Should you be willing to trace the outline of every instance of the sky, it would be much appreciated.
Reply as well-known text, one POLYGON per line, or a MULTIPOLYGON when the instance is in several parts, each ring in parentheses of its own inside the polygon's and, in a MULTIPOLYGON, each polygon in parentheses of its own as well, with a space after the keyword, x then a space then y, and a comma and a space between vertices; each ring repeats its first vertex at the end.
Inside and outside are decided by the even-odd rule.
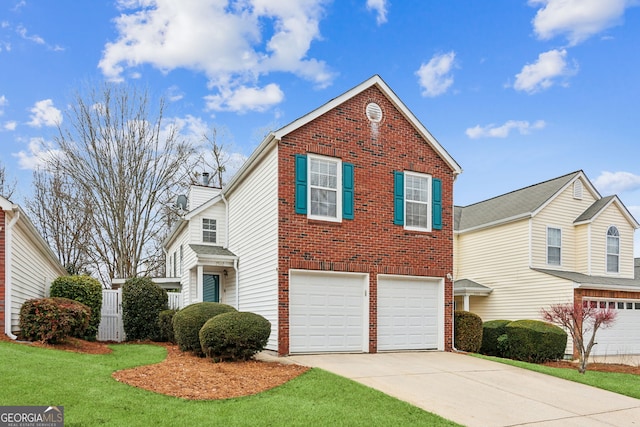
MULTIPOLYGON (((268 131, 278 129, 378 73, 464 170, 455 183, 454 202, 463 206, 582 169, 603 197, 616 193, 633 215, 640 218, 640 0, 490 0, 408 1, 392 0, 90 0, 1 0, 0 9, 0 162, 18 186, 12 200, 22 205, 31 193, 31 175, 49 151, 54 150, 58 123, 64 127, 73 97, 83 87, 111 82, 147 88, 152 96, 167 100, 166 120, 178 126, 183 137, 201 143, 203 133, 215 127, 231 158, 231 170, 254 150, 268 131)), ((640 242, 636 233, 635 254, 640 257, 640 242)))

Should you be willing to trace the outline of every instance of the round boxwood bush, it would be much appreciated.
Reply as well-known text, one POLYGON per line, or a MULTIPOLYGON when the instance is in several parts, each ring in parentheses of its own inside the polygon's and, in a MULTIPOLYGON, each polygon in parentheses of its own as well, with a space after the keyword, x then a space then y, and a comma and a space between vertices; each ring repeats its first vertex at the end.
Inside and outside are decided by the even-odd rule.
POLYGON ((506 325, 510 323, 510 320, 492 320, 483 323, 483 327, 482 344, 479 352, 482 354, 494 356, 503 356, 498 346, 498 338, 506 333, 506 325))
POLYGON ((90 308, 84 304, 70 299, 57 297, 26 300, 23 304, 20 311, 19 324, 21 330, 20 334, 23 339, 34 341, 39 341, 51 343, 57 343, 63 341, 66 337, 82 335, 85 331, 90 321, 90 308))
POLYGON ((83 335, 77 337, 94 342, 96 339, 101 319, 102 297, 102 287, 98 280, 89 276, 83 275, 78 275, 74 276, 60 276, 53 281, 50 288, 50 297, 62 297, 74 300, 87 305, 91 310, 91 315, 88 326, 83 335))
POLYGON ((525 361, 535 363, 541 363, 552 360, 562 359, 564 355, 567 342, 567 333, 559 327, 542 321, 534 320, 520 320, 511 322, 506 325, 506 343, 500 343, 505 352, 504 356, 511 359, 525 361))
POLYGON ((176 343, 173 328, 173 318, 177 310, 173 309, 167 309, 169 310, 164 310, 159 313, 158 323, 160 335, 157 341, 164 342, 176 343))
POLYGON ((461 351, 471 352, 475 353, 479 351, 482 343, 482 337, 483 331, 481 318, 477 314, 470 312, 457 310, 454 314, 454 342, 455 348, 461 351))
POLYGON ((203 355, 200 344, 199 331, 206 322, 213 317, 225 313, 235 311, 235 308, 225 304, 210 302, 203 302, 190 305, 179 311, 173 316, 173 328, 176 342, 182 351, 190 351, 199 356, 203 355))
POLYGON ((126 280, 122 288, 122 305, 123 325, 127 340, 138 340, 157 339, 160 335, 160 331, 158 323, 159 313, 163 310, 167 309, 168 299, 167 292, 152 282, 151 278, 143 277, 141 278, 133 278, 126 280))
POLYGON ((202 351, 206 356, 212 358, 214 362, 225 361, 250 360, 258 352, 265 348, 271 331, 271 323, 261 315, 249 312, 228 312, 209 319, 200 330, 199 335, 202 351))

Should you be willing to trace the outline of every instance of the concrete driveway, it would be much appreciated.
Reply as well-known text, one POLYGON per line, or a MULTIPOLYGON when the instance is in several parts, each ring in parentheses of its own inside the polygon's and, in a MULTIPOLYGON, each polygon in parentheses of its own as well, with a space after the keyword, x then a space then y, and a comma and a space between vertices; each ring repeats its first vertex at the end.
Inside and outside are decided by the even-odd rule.
POLYGON ((299 364, 323 369, 354 380, 448 419, 470 427, 505 426, 640 426, 640 400, 522 369, 461 354, 441 352, 407 352, 400 353, 303 355, 287 357, 292 361, 299 364))

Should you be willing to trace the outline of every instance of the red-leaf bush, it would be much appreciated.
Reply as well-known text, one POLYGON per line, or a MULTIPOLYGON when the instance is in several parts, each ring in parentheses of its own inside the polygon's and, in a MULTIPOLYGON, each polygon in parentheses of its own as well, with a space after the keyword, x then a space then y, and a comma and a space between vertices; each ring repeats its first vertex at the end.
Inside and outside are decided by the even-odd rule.
POLYGON ((62 297, 33 299, 25 301, 21 307, 19 324, 22 338, 31 341, 40 341, 50 343, 59 343, 69 336, 81 336, 89 325, 91 310, 87 305, 62 297))

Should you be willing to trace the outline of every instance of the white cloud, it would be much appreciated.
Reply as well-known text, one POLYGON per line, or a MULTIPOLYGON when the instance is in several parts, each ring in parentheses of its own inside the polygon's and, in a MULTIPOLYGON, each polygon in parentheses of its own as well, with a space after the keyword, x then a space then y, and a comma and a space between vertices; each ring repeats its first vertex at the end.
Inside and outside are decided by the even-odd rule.
POLYGON ((214 111, 232 111, 242 113, 249 111, 256 111, 260 112, 265 111, 272 106, 281 102, 284 98, 284 94, 278 85, 272 83, 262 88, 241 86, 232 90, 223 90, 220 94, 206 96, 207 109, 214 111))
POLYGON ((425 64, 423 63, 415 74, 419 77, 419 84, 422 89, 422 95, 426 97, 434 97, 445 93, 453 83, 453 77, 449 74, 455 63, 455 52, 451 52, 433 56, 429 62, 425 64))
POLYGON ((612 172, 604 171, 594 180, 594 184, 599 191, 606 195, 609 194, 618 194, 627 191, 631 191, 640 190, 640 176, 627 172, 612 172))
POLYGON ((541 53, 536 62, 524 66, 520 73, 515 76, 516 80, 513 86, 517 91, 524 91, 528 93, 534 93, 549 88, 555 83, 557 78, 566 77, 575 74, 577 70, 577 66, 569 67, 566 60, 567 53, 566 49, 559 50, 555 49, 541 53))
POLYGON ((529 4, 533 6, 542 6, 537 12, 533 22, 534 30, 539 39, 547 40, 559 35, 566 35, 570 45, 575 45, 604 30, 620 23, 626 7, 631 5, 630 0, 530 0, 529 4))
POLYGON ((50 159, 62 155, 59 150, 54 148, 50 142, 46 142, 43 138, 32 138, 29 142, 27 150, 22 150, 18 153, 14 153, 13 156, 17 157, 20 168, 24 169, 33 170, 44 167, 50 159))
POLYGON ((380 25, 387 22, 387 0, 367 0, 366 5, 367 9, 373 11, 377 13, 376 20, 377 24, 380 25))
MULTIPOLYGON (((332 83, 334 74, 323 61, 306 57, 312 42, 320 39, 319 22, 322 17, 325 0, 284 0, 276 2, 268 0, 245 0, 231 3, 217 0, 193 0, 178 2, 171 0, 120 0, 118 4, 123 12, 115 21, 118 34, 118 40, 106 44, 99 66, 103 73, 109 80, 122 81, 124 73, 137 72, 136 67, 148 64, 166 73, 180 67, 205 73, 211 89, 224 99, 235 98, 228 93, 237 90, 246 92, 247 87, 258 86, 259 78, 272 72, 288 72, 313 82, 317 87, 325 87, 332 83)), ((232 103, 220 102, 221 107, 227 105, 232 109, 232 103)), ((268 83, 261 91, 270 91, 268 83)), ((261 109, 266 104, 260 103, 257 109, 261 109)))
POLYGON ((31 41, 37 44, 43 45, 46 44, 43 38, 37 35, 29 35, 27 30, 26 28, 22 26, 18 26, 16 30, 16 31, 23 39, 31 41))
POLYGON ((478 125, 472 128, 468 128, 465 132, 468 137, 472 139, 483 138, 507 138, 512 130, 517 130, 520 134, 525 135, 532 132, 530 131, 542 129, 546 126, 545 122, 541 120, 531 123, 527 121, 521 121, 509 120, 502 125, 496 126, 492 124, 485 126, 478 125))
POLYGON ((3 126, 3 128, 6 130, 11 131, 15 130, 17 126, 17 122, 15 121, 7 121, 3 126))
POLYGON ((0 115, 1 117, 4 113, 4 110, 6 106, 7 106, 9 102, 8 101, 4 95, 3 95, 1 96, 0 97, 0 115))
POLYGON ((45 99, 37 102, 31 110, 31 121, 26 124, 35 127, 49 126, 51 127, 56 126, 62 122, 62 115, 61 111, 54 107, 52 99, 45 99))

